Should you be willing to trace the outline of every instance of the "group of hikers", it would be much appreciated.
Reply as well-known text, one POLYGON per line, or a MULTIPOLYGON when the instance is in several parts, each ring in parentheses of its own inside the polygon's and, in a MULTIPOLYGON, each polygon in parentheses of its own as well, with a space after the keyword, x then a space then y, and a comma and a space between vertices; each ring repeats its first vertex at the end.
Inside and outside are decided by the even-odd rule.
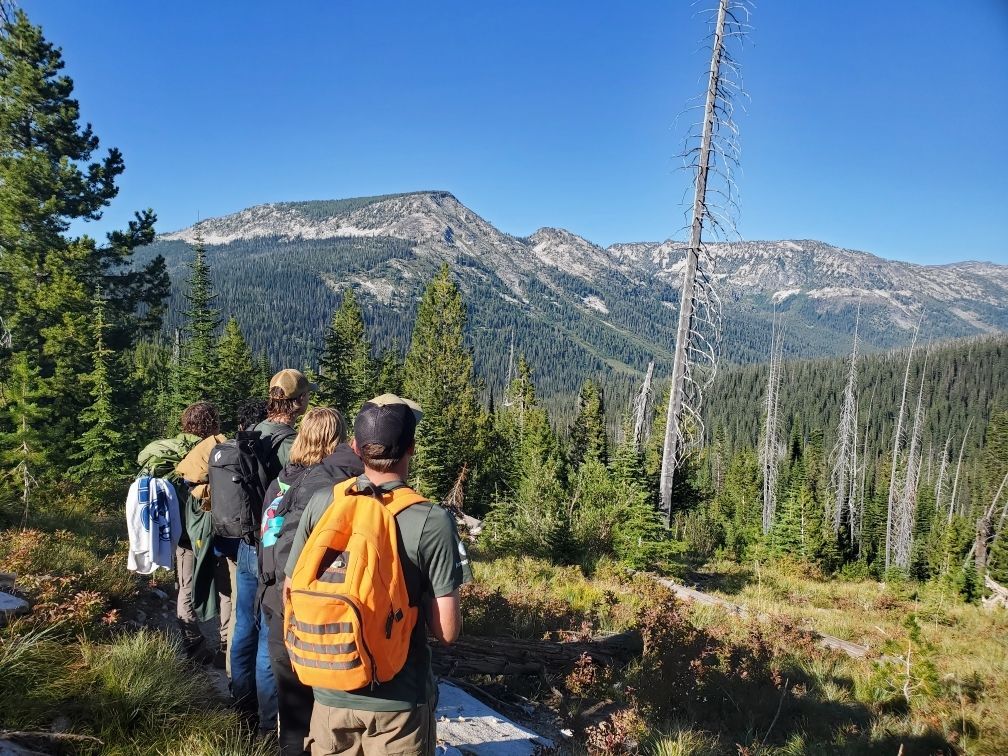
POLYGON ((130 569, 152 572, 159 558, 149 543, 175 542, 174 561, 178 581, 177 619, 189 657, 227 669, 234 705, 254 728, 279 733, 279 754, 434 754, 436 693, 427 635, 451 644, 461 633, 460 587, 472 577, 452 515, 415 492, 406 484, 421 410, 416 403, 389 393, 365 402, 356 416, 350 442, 343 414, 336 408, 308 405, 316 387, 298 370, 284 369, 272 377, 266 400, 250 399, 237 408, 238 431, 232 440, 220 433, 220 413, 211 402, 197 402, 183 410, 179 436, 150 443, 138 456, 141 472, 131 489, 126 510, 138 512, 131 522, 130 569), (199 625, 219 616, 219 645, 210 648, 199 625))

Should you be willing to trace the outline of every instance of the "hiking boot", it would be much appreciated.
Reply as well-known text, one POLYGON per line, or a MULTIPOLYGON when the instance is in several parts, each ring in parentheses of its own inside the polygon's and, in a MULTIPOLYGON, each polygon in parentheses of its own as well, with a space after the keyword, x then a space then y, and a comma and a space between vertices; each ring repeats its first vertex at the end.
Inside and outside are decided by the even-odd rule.
POLYGON ((213 658, 213 652, 207 648, 205 640, 202 636, 195 638, 191 636, 184 636, 183 641, 183 650, 187 658, 200 664, 205 664, 210 662, 213 658))

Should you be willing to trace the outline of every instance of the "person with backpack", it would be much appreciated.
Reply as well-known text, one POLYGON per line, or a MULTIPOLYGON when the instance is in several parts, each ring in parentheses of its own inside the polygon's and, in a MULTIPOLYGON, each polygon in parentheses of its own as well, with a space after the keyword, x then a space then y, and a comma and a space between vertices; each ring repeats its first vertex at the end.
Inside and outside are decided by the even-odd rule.
POLYGON ((259 529, 267 486, 287 465, 296 433, 293 427, 307 409, 311 394, 317 389, 299 370, 285 369, 274 375, 270 382, 265 420, 237 433, 235 438, 215 447, 210 457, 210 480, 215 547, 233 560, 235 593, 233 627, 230 646, 231 691, 237 707, 250 723, 257 724, 264 731, 277 731, 277 694, 268 652, 268 628, 261 623, 257 602, 259 569, 257 552, 259 529))
POLYGON ((340 412, 328 407, 317 407, 308 411, 302 420, 286 466, 267 491, 261 524, 259 550, 261 607, 268 630, 268 646, 273 674, 277 689, 279 721, 279 743, 281 756, 299 756, 304 753, 314 699, 311 688, 302 684, 293 670, 284 642, 282 585, 284 578, 283 569, 303 510, 312 494, 323 486, 331 491, 333 485, 364 472, 361 461, 346 442, 346 424, 340 412))
MULTIPOLYGON (((206 438, 219 432, 219 415, 215 406, 208 402, 197 402, 185 408, 180 419, 181 432, 173 438, 155 441, 143 449, 137 457, 142 471, 154 476, 166 479, 173 485, 180 510, 180 522, 181 530, 175 552, 175 565, 178 589, 176 605, 176 619, 182 633, 185 653, 192 658, 207 657, 205 642, 194 607, 192 594, 195 557, 190 531, 188 513, 189 488, 184 484, 182 476, 177 473, 177 467, 194 447, 206 438)), ((226 637, 226 627, 222 630, 221 637, 226 637)))
POLYGON ((364 463, 364 474, 312 495, 301 518, 285 567, 285 640, 293 667, 302 682, 312 687, 315 698, 308 741, 312 756, 358 753, 435 754, 435 716, 437 691, 432 672, 426 631, 445 644, 454 642, 462 630, 459 588, 471 578, 453 518, 446 510, 422 497, 405 484, 414 447, 415 428, 422 415, 416 403, 388 393, 364 403, 355 421, 353 447, 364 463))

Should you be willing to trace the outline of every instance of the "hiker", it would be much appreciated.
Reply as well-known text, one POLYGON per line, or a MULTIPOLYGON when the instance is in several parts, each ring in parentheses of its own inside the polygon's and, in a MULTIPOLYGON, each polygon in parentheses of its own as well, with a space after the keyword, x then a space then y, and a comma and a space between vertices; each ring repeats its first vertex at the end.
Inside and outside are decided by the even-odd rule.
POLYGON ((458 588, 471 577, 452 517, 443 508, 424 499, 405 484, 414 447, 415 428, 422 415, 415 403, 387 393, 364 404, 355 421, 353 447, 364 463, 364 473, 328 491, 320 490, 311 497, 301 518, 285 567, 286 642, 293 666, 302 681, 312 685, 315 701, 310 726, 309 743, 312 756, 358 753, 434 754, 437 691, 432 672, 426 631, 445 644, 458 639, 462 621, 458 588), (374 574, 384 575, 382 583, 371 582, 374 574))
POLYGON ((237 408, 236 413, 237 423, 239 432, 248 430, 266 419, 267 415, 267 404, 266 400, 257 398, 249 398, 240 403, 237 408))
POLYGON ((176 475, 187 484, 184 491, 179 491, 179 500, 185 532, 176 551, 176 566, 179 589, 177 608, 177 620, 182 630, 186 653, 193 658, 212 659, 219 665, 227 642, 228 625, 231 614, 231 589, 226 580, 218 578, 211 590, 217 601, 212 614, 196 610, 204 603, 194 594, 199 553, 207 551, 210 543, 206 527, 209 523, 205 508, 209 492, 206 485, 206 454, 213 444, 224 438, 219 432, 219 413, 215 405, 209 402, 195 402, 183 411, 180 423, 183 434, 194 441, 175 466, 176 475), (219 647, 211 657, 206 651, 205 642, 198 620, 211 618, 218 612, 220 616, 219 647))
POLYGON ((261 606, 268 631, 268 649, 278 696, 280 756, 299 756, 304 753, 314 699, 311 688, 301 683, 291 665, 284 641, 282 589, 285 563, 303 511, 310 497, 321 488, 331 491, 335 484, 359 475, 364 471, 360 459, 346 442, 346 424, 338 410, 327 407, 316 407, 307 412, 301 421, 297 437, 292 447, 288 464, 267 491, 261 524, 259 549, 261 606))
POLYGON ((307 409, 311 394, 317 389, 299 370, 285 369, 274 375, 270 382, 265 419, 238 433, 235 442, 239 447, 250 444, 256 458, 241 464, 255 463, 258 468, 259 481, 245 481, 237 486, 229 482, 236 479, 225 464, 223 474, 215 482, 216 459, 211 469, 214 509, 215 546, 233 562, 235 593, 233 628, 230 647, 231 691, 239 710, 264 731, 277 731, 277 695, 268 653, 268 627, 260 622, 260 613, 257 603, 259 572, 257 545, 265 491, 271 481, 276 478, 287 464, 296 433, 293 426, 307 409))

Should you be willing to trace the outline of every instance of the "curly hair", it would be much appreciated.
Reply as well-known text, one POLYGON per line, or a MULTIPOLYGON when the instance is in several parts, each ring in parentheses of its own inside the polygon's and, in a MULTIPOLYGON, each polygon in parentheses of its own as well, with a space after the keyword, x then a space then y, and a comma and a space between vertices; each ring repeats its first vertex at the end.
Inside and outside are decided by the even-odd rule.
POLYGON ((325 457, 332 453, 338 444, 346 441, 346 423, 339 411, 329 407, 317 407, 310 410, 302 419, 297 436, 291 448, 289 458, 290 463, 305 466, 317 464, 325 457))
POLYGON ((182 413, 180 422, 182 431, 191 434, 204 438, 217 434, 220 430, 220 416, 217 408, 212 402, 202 401, 188 406, 182 413))
POLYGON ((247 430, 262 421, 266 419, 267 413, 266 409, 267 405, 266 400, 262 399, 249 398, 238 405, 237 412, 237 421, 240 430, 247 430))

